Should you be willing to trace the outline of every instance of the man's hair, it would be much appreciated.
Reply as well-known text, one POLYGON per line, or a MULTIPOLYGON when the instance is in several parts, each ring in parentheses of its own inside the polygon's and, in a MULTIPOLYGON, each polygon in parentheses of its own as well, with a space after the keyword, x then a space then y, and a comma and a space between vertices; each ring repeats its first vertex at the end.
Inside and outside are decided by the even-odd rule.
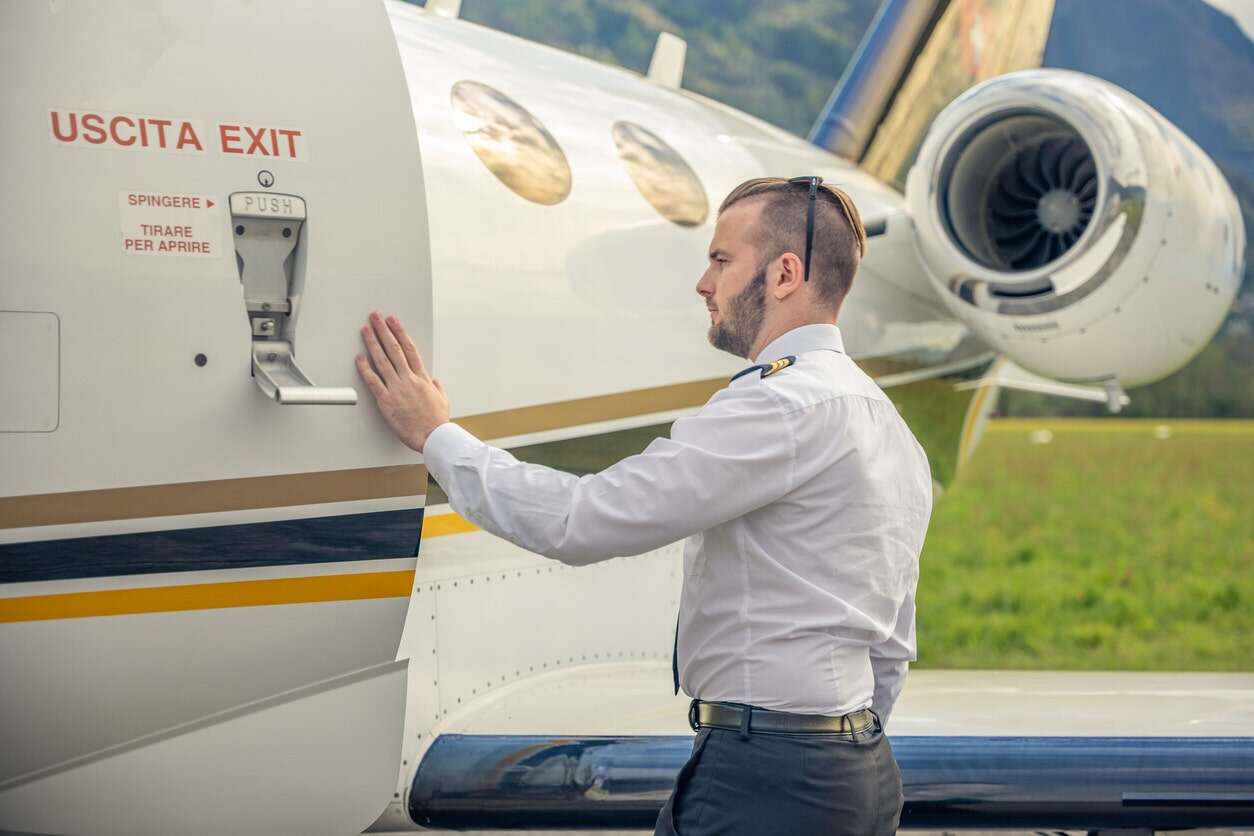
MULTIPOLYGON (((849 195, 840 189, 824 183, 817 190, 809 281, 814 283, 817 298, 837 310, 848 292, 861 259, 866 251, 866 234, 858 211, 849 195)), ((750 179, 731 191, 719 207, 719 216, 734 204, 751 199, 764 200, 756 232, 756 242, 763 254, 762 267, 786 252, 793 252, 804 263, 806 221, 809 197, 808 184, 792 183, 778 176, 750 179)))

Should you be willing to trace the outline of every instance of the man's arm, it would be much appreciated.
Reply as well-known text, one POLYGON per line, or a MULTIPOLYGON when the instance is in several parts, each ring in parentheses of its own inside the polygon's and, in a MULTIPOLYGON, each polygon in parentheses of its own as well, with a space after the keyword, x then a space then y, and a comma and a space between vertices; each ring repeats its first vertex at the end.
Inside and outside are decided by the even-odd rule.
POLYGON ((505 451, 486 445, 453 423, 444 424, 432 434, 423 450, 429 470, 448 495, 453 508, 475 524, 526 549, 575 565, 650 551, 733 518, 775 500, 792 488, 793 444, 787 430, 787 420, 764 387, 746 386, 720 392, 697 415, 676 420, 671 438, 657 438, 643 453, 630 457, 597 474, 579 477, 539 465, 522 463, 505 451))
POLYGON ((599 473, 581 478, 542 466, 522 463, 506 452, 485 444, 448 420, 448 406, 441 387, 427 374, 416 349, 397 320, 371 317, 371 327, 362 330, 371 361, 358 357, 358 368, 387 420, 402 442, 423 452, 429 470, 448 495, 453 509, 475 524, 526 549, 575 565, 648 551, 717 525, 777 499, 795 486, 796 436, 791 417, 767 386, 747 382, 718 392, 697 415, 676 420, 670 439, 658 438, 641 454, 626 459, 599 473))
POLYGON ((904 685, 910 661, 916 659, 914 590, 910 589, 907 593, 898 614, 893 633, 884 641, 870 648, 870 659, 874 677, 872 708, 880 718, 886 728, 889 716, 904 685))

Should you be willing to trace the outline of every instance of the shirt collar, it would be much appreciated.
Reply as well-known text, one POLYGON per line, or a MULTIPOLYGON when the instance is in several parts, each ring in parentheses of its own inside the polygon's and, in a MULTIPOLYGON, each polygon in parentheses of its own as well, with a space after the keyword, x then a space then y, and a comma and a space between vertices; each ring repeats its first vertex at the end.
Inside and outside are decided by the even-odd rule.
POLYGON ((789 330, 772 341, 753 359, 753 363, 768 363, 790 355, 799 355, 805 351, 824 350, 844 352, 843 342, 839 328, 833 324, 808 324, 789 330))

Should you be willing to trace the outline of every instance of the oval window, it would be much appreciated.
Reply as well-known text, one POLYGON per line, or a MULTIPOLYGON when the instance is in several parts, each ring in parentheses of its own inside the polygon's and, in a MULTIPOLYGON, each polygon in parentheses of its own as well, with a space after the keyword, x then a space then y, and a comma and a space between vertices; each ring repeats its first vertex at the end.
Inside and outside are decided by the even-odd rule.
POLYGON ((511 98, 488 85, 471 81, 460 81, 453 86, 450 96, 457 124, 475 153, 490 171, 513 192, 530 201, 547 205, 557 204, 568 196, 571 189, 572 175, 567 159, 554 138, 534 116, 511 98))
POLYGON ((695 172, 672 147, 655 134, 638 125, 627 122, 616 122, 611 132, 619 154, 631 179, 643 197, 666 219, 682 226, 693 227, 702 224, 708 216, 708 199, 701 183, 695 172))

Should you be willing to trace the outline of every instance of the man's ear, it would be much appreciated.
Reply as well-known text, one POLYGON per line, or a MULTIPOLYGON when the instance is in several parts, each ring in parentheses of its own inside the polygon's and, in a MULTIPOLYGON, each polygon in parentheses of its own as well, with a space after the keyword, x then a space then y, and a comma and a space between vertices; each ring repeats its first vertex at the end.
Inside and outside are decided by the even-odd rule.
POLYGON ((804 266, 802 260, 792 252, 785 252, 775 260, 771 266, 770 279, 770 287, 773 297, 781 301, 787 298, 800 289, 803 283, 804 273, 804 266))

